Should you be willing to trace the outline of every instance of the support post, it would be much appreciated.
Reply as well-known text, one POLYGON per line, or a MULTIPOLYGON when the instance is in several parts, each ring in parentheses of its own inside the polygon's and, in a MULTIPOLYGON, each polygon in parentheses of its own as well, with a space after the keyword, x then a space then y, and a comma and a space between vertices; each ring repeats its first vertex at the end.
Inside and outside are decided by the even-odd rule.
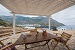
POLYGON ((16 27, 15 23, 17 22, 15 22, 16 18, 15 14, 13 12, 13 32, 14 36, 16 32, 15 26, 16 27))
POLYGON ((49 21, 49 31, 50 29, 50 16, 48 17, 49 21))

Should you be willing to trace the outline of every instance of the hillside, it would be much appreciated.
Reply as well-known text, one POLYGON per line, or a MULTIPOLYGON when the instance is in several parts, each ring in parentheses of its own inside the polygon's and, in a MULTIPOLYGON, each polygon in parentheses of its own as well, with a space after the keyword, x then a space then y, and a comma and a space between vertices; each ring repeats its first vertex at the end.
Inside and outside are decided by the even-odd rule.
MULTIPOLYGON (((33 18, 28 17, 18 16, 16 16, 16 25, 22 24, 20 25, 27 24, 39 24, 44 26, 48 26, 48 18, 44 17, 39 17, 41 16, 37 17, 31 17, 33 18)), ((51 19, 50 23, 51 21, 51 26, 63 26, 64 24, 58 22, 51 18, 50 21, 51 19)), ((12 23, 12 16, 0 16, 0 19, 7 21, 10 23, 12 23)))
POLYGON ((0 26, 6 26, 4 27, 8 26, 11 26, 11 24, 1 19, 0 20, 0 26))

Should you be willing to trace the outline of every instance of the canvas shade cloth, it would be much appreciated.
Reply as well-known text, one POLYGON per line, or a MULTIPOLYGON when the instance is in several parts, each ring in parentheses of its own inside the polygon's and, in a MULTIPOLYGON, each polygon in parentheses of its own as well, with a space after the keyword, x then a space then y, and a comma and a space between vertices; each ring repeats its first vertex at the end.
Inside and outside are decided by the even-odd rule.
POLYGON ((75 0, 0 0, 0 4, 1 4, 13 13, 18 14, 32 15, 45 16, 49 16, 64 9, 69 7, 75 5, 75 0))

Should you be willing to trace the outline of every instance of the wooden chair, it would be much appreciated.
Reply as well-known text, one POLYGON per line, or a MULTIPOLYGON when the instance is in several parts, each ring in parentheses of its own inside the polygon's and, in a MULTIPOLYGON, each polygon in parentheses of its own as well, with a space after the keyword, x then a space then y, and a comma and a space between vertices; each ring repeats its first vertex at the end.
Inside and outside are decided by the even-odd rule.
POLYGON ((37 33, 37 29, 32 29, 31 28, 30 33, 37 33))
POLYGON ((2 47, 6 46, 1 42, 10 38, 6 37, 6 38, 2 38, 0 41, 0 43, 2 46, 2 47))
POLYGON ((2 41, 7 39, 9 38, 5 38, 1 40, 0 39, 0 43, 2 46, 0 49, 1 50, 7 50, 5 49, 10 50, 7 48, 11 48, 17 50, 15 47, 16 46, 12 46, 14 45, 10 42, 6 44, 8 45, 3 44, 3 42, 2 41))
MULTIPOLYGON (((9 45, 4 45, 0 40, 0 44, 2 45, 2 49, 1 47, 0 50, 8 50, 12 47, 13 49, 12 45, 14 44, 10 43, 9 45)), ((17 50, 16 48, 15 50, 17 50)), ((14 46, 14 48, 15 48, 15 47, 14 46)))
MULTIPOLYGON (((9 50, 6 48, 8 48, 13 45, 12 43, 10 44, 5 46, 0 49, 1 50, 7 50, 5 49, 9 50)), ((15 50, 17 50, 16 48, 15 50)))
POLYGON ((61 34, 61 37, 58 37, 54 39, 57 43, 54 47, 53 50, 54 50, 57 45, 59 42, 63 44, 67 47, 68 50, 70 50, 70 49, 67 44, 66 44, 68 40, 69 40, 72 35, 64 32, 61 34))
POLYGON ((37 29, 32 29, 29 31, 33 32, 37 31, 37 29))

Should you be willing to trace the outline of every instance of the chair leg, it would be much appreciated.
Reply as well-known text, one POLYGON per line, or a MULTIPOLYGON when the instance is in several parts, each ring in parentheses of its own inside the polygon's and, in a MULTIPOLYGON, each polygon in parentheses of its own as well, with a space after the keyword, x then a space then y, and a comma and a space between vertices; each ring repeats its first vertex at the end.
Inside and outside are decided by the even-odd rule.
POLYGON ((69 48, 68 45, 65 44, 65 45, 68 49, 69 50, 71 49, 69 48))
POLYGON ((49 50, 50 50, 48 43, 47 44, 49 50))
POLYGON ((57 43, 54 47, 53 50, 54 50, 58 43, 58 40, 57 43))

